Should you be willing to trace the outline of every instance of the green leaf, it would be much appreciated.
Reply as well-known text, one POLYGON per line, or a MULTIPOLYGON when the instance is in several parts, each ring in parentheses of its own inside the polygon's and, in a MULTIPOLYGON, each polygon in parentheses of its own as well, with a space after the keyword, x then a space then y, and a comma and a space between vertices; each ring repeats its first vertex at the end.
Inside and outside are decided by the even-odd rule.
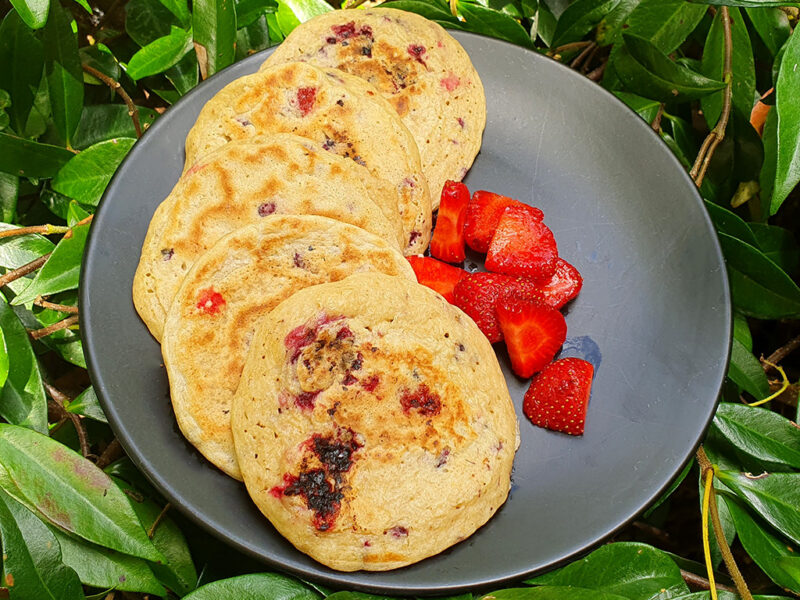
POLYGON ((734 237, 753 246, 758 246, 756 238, 748 223, 746 222, 733 212, 717 204, 707 201, 703 202, 717 230, 734 237))
POLYGON ((65 165, 61 168, 54 178, 52 184, 53 189, 76 200, 85 205, 96 206, 117 168, 136 140, 132 138, 116 138, 95 144, 74 157, 65 165))
POLYGON ((719 240, 725 257, 733 302, 736 309, 749 316, 765 319, 791 318, 800 315, 800 289, 785 272, 756 248, 724 233, 718 232, 719 240))
POLYGON ((681 0, 643 0, 631 13, 625 25, 624 31, 649 41, 664 54, 669 54, 678 48, 701 21, 707 10, 703 5, 694 4, 681 0))
POLYGON ((543 586, 539 587, 517 588, 504 589, 482 596, 479 600, 604 600, 626 600, 627 597, 578 587, 564 586, 543 586))
POLYGON ((23 136, 30 136, 27 127, 29 117, 34 105, 34 97, 41 81, 44 65, 44 52, 40 41, 22 20, 16 11, 11 10, 6 16, 0 26, 0 80, 3 88, 11 95, 11 105, 7 109, 15 130, 23 136))
POLYGON ((73 235, 69 237, 65 235, 59 242, 48 260, 38 271, 32 282, 17 296, 12 300, 12 305, 22 305, 32 302, 39 295, 45 296, 67 290, 76 289, 78 285, 82 255, 90 225, 89 223, 72 229, 73 235))
POLYGON ((45 64, 53 122, 61 140, 69 147, 74 133, 78 125, 83 107, 84 93, 83 74, 76 36, 72 28, 72 17, 61 5, 59 0, 51 0, 50 17, 43 33, 45 64))
POLYGON ((459 0, 458 5, 458 10, 465 20, 462 24, 467 30, 497 38, 526 47, 532 47, 533 43, 528 33, 518 22, 508 15, 479 5, 459 0))
POLYGON ((140 49, 131 59, 128 64, 127 73, 132 79, 136 80, 163 72, 178 63, 192 48, 192 41, 191 32, 174 27, 169 35, 157 39, 140 49))
POLYGON ((693 100, 726 87, 723 82, 711 80, 672 61, 653 44, 643 38, 624 33, 625 46, 619 51, 613 65, 619 78, 625 87, 639 95, 664 102, 693 100))
POLYGON ((48 18, 49 4, 49 0, 11 0, 12 5, 26 25, 32 29, 38 29, 42 27, 46 24, 48 18))
POLYGON ((193 4, 193 18, 194 42, 201 73, 206 77, 210 76, 233 63, 235 57, 236 21, 236 16, 232 0, 196 0, 193 4))
POLYGON ((666 554, 650 546, 631 542, 621 542, 606 545, 596 550, 586 557, 562 568, 526 581, 526 583, 537 585, 574 586, 640 600, 653 600, 689 592, 678 567, 666 554))
POLYGON ((762 208, 762 214, 764 219, 775 213, 781 204, 773 202, 773 190, 776 179, 777 159, 777 127, 778 121, 777 116, 777 112, 774 107, 768 112, 762 133, 762 139, 764 151, 764 160, 762 169, 759 175, 760 197, 762 208))
POLYGON ((236 600, 263 600, 266 596, 271 600, 318 600, 321 596, 294 579, 273 573, 263 573, 246 575, 215 581, 201 587, 184 597, 184 600, 218 600, 222 598, 236 598, 236 600))
POLYGON ((770 214, 775 214, 785 199, 800 180, 800 103, 796 102, 800 95, 800 34, 796 29, 786 44, 776 84, 776 103, 775 110, 777 114, 777 157, 776 174, 770 210, 770 214))
POLYGON ((733 337, 743 345, 748 352, 752 352, 753 344, 752 337, 746 317, 737 312, 734 312, 733 319, 733 337))
POLYGON ((800 592, 800 582, 779 565, 779 558, 796 556, 795 552, 784 542, 764 528, 751 517, 747 510, 736 501, 726 495, 724 498, 734 522, 740 542, 755 563, 778 585, 796 592, 800 592))
POLYGON ((777 463, 800 469, 800 428, 793 422, 770 410, 733 403, 720 403, 712 427, 715 428, 739 450, 761 461, 769 463, 777 463))
MULTIPOLYGON (((40 339, 39 343, 56 352, 66 361, 82 368, 86 368, 85 360, 80 333, 70 328, 62 329, 40 339)), ((30 328, 39 328, 48 326, 58 322, 70 316, 69 314, 49 309, 41 309, 37 307, 33 307, 30 313, 33 322, 25 324, 30 328)), ((50 298, 53 302, 70 306, 77 306, 77 292, 73 291, 59 294, 50 298)), ((15 310, 19 313, 25 309, 20 306, 15 310)))
POLYGON ((183 28, 188 28, 191 24, 191 15, 186 0, 160 0, 161 4, 169 10, 174 16, 178 18, 183 28))
POLYGON ((456 19, 449 10, 448 6, 438 1, 420 0, 393 0, 382 5, 388 8, 393 8, 419 14, 431 20, 440 21, 455 21, 456 19))
POLYGON ((621 0, 619 4, 602 19, 597 28, 596 41, 600 46, 604 46, 617 43, 621 40, 621 33, 628 18, 634 9, 640 4, 642 0, 621 0))
MULTIPOLYGON (((731 58, 732 74, 732 105, 749 118, 753 106, 756 92, 755 69, 752 47, 746 25, 739 9, 730 8, 732 48, 731 58)), ((722 14, 720 10, 714 19, 708 34, 703 52, 701 72, 709 78, 722 80, 723 76, 724 58, 724 36, 722 22, 722 14)), ((702 99, 701 104, 707 124, 712 129, 721 115, 724 92, 721 91, 702 99)))
POLYGON ((777 562, 777 566, 785 571, 792 576, 792 577, 796 582, 800 582, 800 557, 796 556, 780 557, 777 562))
POLYGON ((274 0, 238 0, 235 4, 236 18, 237 26, 240 30, 254 23, 267 13, 274 13, 277 9, 278 3, 274 0))
POLYGON ((305 22, 316 16, 329 12, 334 9, 329 4, 323 0, 283 0, 278 4, 283 4, 287 6, 301 23, 305 22))
POLYGON ((197 85, 199 80, 199 73, 197 57, 195 52, 189 52, 177 63, 165 71, 164 75, 173 85, 179 94, 183 95, 187 93, 197 85))
POLYGON ((760 400, 769 395, 769 383, 759 360, 737 340, 733 338, 729 368, 727 375, 733 382, 753 396, 756 400, 760 400))
POLYGON ((65 407, 68 412, 81 415, 103 423, 107 423, 107 419, 97 398, 94 388, 90 386, 74 399, 65 407))
POLYGON ((53 176, 60 168, 75 155, 63 147, 29 141, 0 131, 0 171, 21 176, 30 177, 48 178, 53 176))
POLYGON ((53 528, 52 532, 60 545, 64 564, 73 568, 83 584, 103 589, 110 588, 119 590, 166 596, 167 592, 155 577, 147 562, 142 559, 126 555, 73 537, 53 528))
POLYGON ((236 61, 240 60, 254 53, 265 49, 271 45, 267 20, 265 15, 260 15, 257 20, 245 27, 240 28, 237 32, 236 53, 236 61))
POLYGON ((658 498, 658 500, 645 511, 644 516, 646 519, 651 514, 669 498, 675 491, 687 476, 694 465, 694 460, 690 460, 684 467, 675 479, 670 484, 666 491, 658 498))
POLYGON ((3 546, 3 581, 8 589, 8 597, 12 600, 83 600, 84 596, 77 574, 62 562, 62 551, 57 540, 49 529, 35 515, 0 489, 0 534, 3 546))
POLYGON ((140 46, 144 46, 161 37, 169 35, 173 27, 181 27, 183 23, 166 6, 157 0, 130 0, 125 6, 126 17, 125 24, 125 29, 129 36, 140 46))
POLYGON ((691 0, 699 4, 725 6, 748 7, 771 7, 788 6, 797 7, 798 3, 796 1, 786 0, 691 0))
POLYGON ((657 115, 660 104, 658 101, 641 97, 631 93, 622 91, 614 91, 613 94, 622 101, 630 108, 636 112, 642 119, 649 123, 653 121, 657 115))
POLYGON ((164 560, 147 536, 124 494, 107 475, 92 463, 60 443, 45 436, 17 426, 0 424, 0 462, 17 488, 36 509, 53 524, 88 541, 128 554, 149 560, 164 560))
MULTIPOLYGON (((26 264, 52 251, 56 246, 46 238, 37 234, 26 234, 0 238, 0 267, 4 267, 8 269, 14 269, 26 264)), ((3 222, 0 226, 0 230, 13 229, 17 227, 3 222)))
POLYGON ((30 428, 42 433, 47 432, 47 403, 38 364, 27 331, 5 299, 0 296, 0 329, 2 329, 5 351, 9 359, 9 369, 8 376, 0 394, 0 415, 8 422, 30 428))
MULTIPOLYGON (((81 47, 79 51, 80 60, 84 65, 89 66, 97 70, 115 80, 119 80, 121 75, 121 69, 119 64, 114 56, 108 48, 103 44, 98 43, 94 45, 81 47)), ((84 83, 101 86, 105 86, 105 83, 86 72, 83 72, 83 79, 84 83)))
MULTIPOLYGON (((134 125, 126 106, 122 104, 98 104, 84 107, 80 122, 73 139, 73 146, 77 149, 83 150, 97 143, 115 138, 135 138, 136 134, 134 125)), ((158 115, 157 111, 144 107, 137 107, 140 124, 145 129, 154 122, 158 115)))
POLYGON ((556 27, 551 46, 558 46, 579 40, 600 23, 601 20, 619 4, 620 0, 578 0, 566 8, 559 18, 556 27))
POLYGON ((746 12, 756 31, 772 55, 776 56, 781 48, 789 37, 792 31, 788 17, 785 12, 777 8, 762 8, 745 8, 746 12))
POLYGON ((757 245, 764 253, 768 257, 787 273, 793 273, 800 265, 800 249, 792 231, 776 226, 760 223, 750 223, 750 227, 757 241, 757 245))
POLYGON ((717 475, 724 484, 732 490, 757 512, 765 520, 788 538, 796 543, 800 543, 800 494, 800 473, 764 473, 758 476, 730 471, 717 471, 717 475))
POLYGON ((16 212, 19 190, 19 177, 11 174, 0 172, 0 221, 7 223, 15 222, 16 216, 16 212))

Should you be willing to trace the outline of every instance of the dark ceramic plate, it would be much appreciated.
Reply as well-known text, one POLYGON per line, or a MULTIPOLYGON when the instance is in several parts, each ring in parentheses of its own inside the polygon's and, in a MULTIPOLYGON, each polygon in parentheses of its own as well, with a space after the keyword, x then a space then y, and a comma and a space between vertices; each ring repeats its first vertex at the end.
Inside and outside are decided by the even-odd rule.
POLYGON ((482 150, 466 180, 469 187, 506 194, 542 208, 562 253, 584 276, 584 289, 567 311, 568 339, 561 356, 582 356, 597 367, 584 437, 575 438, 533 427, 520 413, 526 383, 512 375, 504 349, 497 350, 520 418, 521 438, 509 500, 489 523, 467 540, 437 556, 391 573, 339 573, 326 568, 291 547, 254 508, 243 485, 218 472, 182 439, 172 414, 159 347, 133 310, 131 286, 145 232, 156 207, 166 197, 182 171, 184 139, 205 102, 230 80, 255 71, 267 54, 249 57, 200 85, 161 117, 134 147, 110 184, 95 218, 84 259, 81 298, 83 338, 92 379, 112 427, 132 459, 172 503, 224 541, 274 567, 332 585, 373 591, 427 594, 496 586, 552 567, 591 548, 633 518, 657 498, 691 456, 713 414, 727 365, 731 315, 726 275, 715 233, 693 184, 675 158, 644 121, 599 86, 550 59, 506 43, 458 32, 487 89, 488 120, 482 150))

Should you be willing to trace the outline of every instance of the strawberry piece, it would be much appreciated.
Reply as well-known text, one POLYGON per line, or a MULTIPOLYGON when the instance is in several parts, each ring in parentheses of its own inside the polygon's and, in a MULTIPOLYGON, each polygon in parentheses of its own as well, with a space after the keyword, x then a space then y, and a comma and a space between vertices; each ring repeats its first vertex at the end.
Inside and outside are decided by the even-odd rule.
POLYGON ((409 256, 407 259, 415 273, 419 283, 436 291, 442 295, 449 302, 454 304, 454 299, 453 290, 457 283, 468 273, 464 270, 442 262, 433 258, 418 256, 409 256))
POLYGON ((526 209, 510 206, 505 209, 490 244, 485 263, 487 270, 505 274, 526 277, 539 281, 551 278, 555 272, 558 255, 556 243, 552 231, 526 209))
POLYGON ((463 310, 466 314, 472 318, 491 343, 502 341, 503 337, 496 313, 496 307, 499 300, 509 298, 520 298, 542 302, 543 296, 536 286, 528 280, 515 278, 500 274, 482 272, 467 274, 455 287, 453 291, 455 299, 454 304, 463 310))
POLYGON ((510 206, 515 206, 523 210, 527 210, 537 221, 543 220, 543 212, 537 208, 529 206, 517 200, 487 191, 476 191, 473 196, 467 208, 465 227, 465 239, 470 248, 483 253, 487 252, 489 245, 505 209, 510 206))
POLYGON ((573 435, 583 435, 585 420, 591 389, 591 385, 594 369, 591 363, 577 358, 565 358, 547 365, 533 380, 524 397, 523 412, 534 425, 573 435))
POLYGON ((470 198, 468 189, 465 184, 448 180, 442 190, 436 225, 430 244, 431 255, 447 262, 461 262, 465 259, 464 238, 464 226, 466 215, 466 211, 470 198))
POLYGON ((565 341, 567 328, 563 315, 556 309, 546 305, 519 298, 502 298, 496 308, 497 319, 506 343, 514 372, 521 377, 526 378, 539 371, 553 359, 556 353, 565 341))
POLYGON ((582 277, 576 268, 566 261, 559 257, 556 261, 555 273, 550 279, 545 282, 540 283, 538 287, 543 294, 545 303, 555 308, 560 308, 577 296, 582 287, 582 277))

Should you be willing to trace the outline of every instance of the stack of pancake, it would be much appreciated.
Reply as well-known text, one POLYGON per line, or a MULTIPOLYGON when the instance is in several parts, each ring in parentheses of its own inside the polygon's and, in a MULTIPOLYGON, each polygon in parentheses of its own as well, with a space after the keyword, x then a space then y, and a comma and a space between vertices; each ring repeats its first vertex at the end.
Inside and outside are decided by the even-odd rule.
POLYGON ((438 198, 445 179, 462 179, 478 152, 486 117, 482 84, 463 48, 438 25, 414 14, 379 8, 329 12, 298 27, 256 73, 231 82, 206 104, 186 141, 186 165, 180 180, 151 220, 133 287, 135 307, 162 347, 176 419, 185 437, 226 474, 244 481, 253 500, 281 534, 316 560, 338 570, 386 570, 414 563, 467 537, 490 518, 507 497, 518 434, 514 410, 493 349, 472 320, 433 291, 418 284, 405 256, 425 251, 431 236, 432 193, 438 198))

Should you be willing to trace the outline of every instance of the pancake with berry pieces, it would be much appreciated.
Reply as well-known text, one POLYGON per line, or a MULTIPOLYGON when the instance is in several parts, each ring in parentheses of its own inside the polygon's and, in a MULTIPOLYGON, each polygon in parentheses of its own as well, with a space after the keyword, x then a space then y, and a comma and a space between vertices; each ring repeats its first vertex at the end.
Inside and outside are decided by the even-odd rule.
POLYGON ((302 290, 277 306, 257 327, 233 404, 232 423, 236 453, 247 489, 260 510, 293 545, 334 570, 386 570, 401 567, 435 554, 473 534, 507 500, 513 456, 519 440, 515 412, 495 352, 472 320, 434 291, 405 279, 369 272, 302 290))
POLYGON ((484 90, 477 72, 463 47, 438 24, 419 15, 390 8, 338 10, 320 15, 296 27, 267 60, 262 68, 290 61, 303 61, 324 67, 337 68, 362 78, 374 85, 393 106, 416 140, 435 210, 445 181, 462 179, 479 151, 486 120, 486 104, 484 90))
POLYGON ((162 351, 169 378, 172 403, 178 424, 185 437, 213 463, 230 476, 241 479, 233 445, 229 413, 256 322, 283 300, 304 287, 340 280, 357 272, 378 272, 415 281, 410 264, 393 245, 362 229, 324 217, 310 216, 269 216, 260 223, 240 229, 222 238, 195 262, 174 299, 165 323, 162 351))
POLYGON ((133 296, 136 308, 153 335, 160 341, 164 320, 173 298, 192 263, 221 237, 238 228, 255 223, 272 214, 311 214, 329 217, 360 227, 377 235, 399 250, 403 248, 405 239, 389 186, 356 163, 320 149, 313 141, 293 135, 282 134, 273 136, 261 136, 229 143, 203 158, 184 174, 169 196, 157 210, 150 224, 134 281, 133 296))
POLYGON ((304 136, 315 141, 323 148, 366 167, 373 175, 385 179, 394 189, 407 243, 404 252, 409 255, 423 252, 430 239, 432 219, 430 197, 426 180, 423 174, 415 141, 390 104, 368 83, 362 79, 334 69, 321 69, 305 63, 296 62, 278 65, 236 80, 226 86, 205 105, 186 140, 186 167, 187 171, 202 156, 229 141, 266 133, 288 132, 304 136))

